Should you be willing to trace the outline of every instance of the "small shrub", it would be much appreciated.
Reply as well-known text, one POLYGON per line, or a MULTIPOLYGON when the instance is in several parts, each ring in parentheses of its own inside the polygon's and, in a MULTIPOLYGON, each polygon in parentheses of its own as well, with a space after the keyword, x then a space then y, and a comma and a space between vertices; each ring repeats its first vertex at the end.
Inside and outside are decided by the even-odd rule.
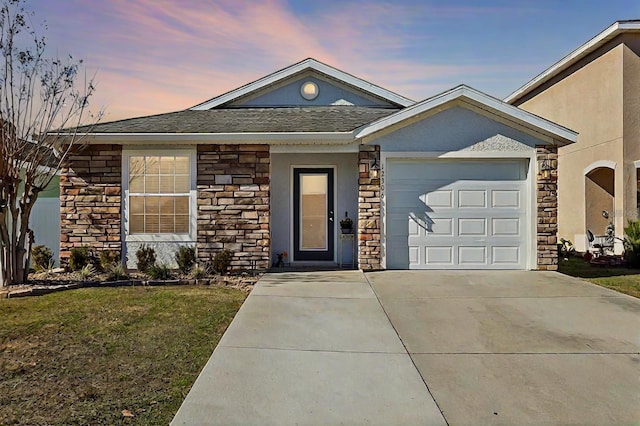
POLYGON ((172 278, 172 271, 167 265, 163 264, 154 264, 147 269, 146 274, 150 276, 153 280, 167 280, 172 278))
POLYGON ((627 225, 624 229, 625 233, 625 237, 623 241, 625 250, 625 258, 630 267, 640 267, 640 220, 629 220, 627 225))
POLYGON ((104 250, 100 252, 99 260, 101 267, 103 271, 109 271, 120 259, 120 255, 117 251, 113 250, 104 250))
POLYGON ((218 273, 222 274, 226 273, 229 268, 231 261, 233 257, 233 253, 229 250, 225 249, 220 251, 214 256, 212 264, 213 270, 218 273))
POLYGON ((198 266, 195 266, 191 271, 191 275, 193 279, 202 279, 209 275, 206 269, 202 267, 198 266))
POLYGON ((43 245, 38 245, 33 247, 31 253, 32 257, 32 261, 34 269, 37 272, 50 269, 49 266, 53 261, 53 252, 47 247, 43 245))
POLYGON ((124 268, 122 264, 118 264, 114 263, 109 267, 108 272, 107 280, 112 281, 116 281, 121 280, 128 279, 129 277, 124 268))
POLYGON ((156 260, 155 249, 144 244, 136 251, 136 256, 137 260, 136 264, 138 271, 143 272, 147 272, 149 268, 155 265, 156 260))
POLYGON ((95 267, 91 264, 88 263, 79 270, 79 272, 81 279, 86 281, 90 278, 95 275, 96 271, 95 272, 95 267))
POLYGON ((196 259, 196 254, 195 247, 185 246, 181 246, 175 254, 175 259, 177 263, 179 270, 184 274, 188 274, 191 269, 195 263, 196 259))
POLYGON ((70 252, 69 265, 72 271, 77 271, 82 269, 88 265, 90 258, 89 253, 89 249, 86 245, 82 247, 76 247, 72 248, 70 252))

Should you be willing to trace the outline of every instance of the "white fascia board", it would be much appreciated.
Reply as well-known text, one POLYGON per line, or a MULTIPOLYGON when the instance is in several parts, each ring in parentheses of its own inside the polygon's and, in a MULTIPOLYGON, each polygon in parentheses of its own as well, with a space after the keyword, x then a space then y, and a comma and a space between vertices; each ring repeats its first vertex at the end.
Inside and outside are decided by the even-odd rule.
POLYGON ((612 39, 622 33, 630 31, 640 31, 640 21, 636 22, 616 22, 599 34, 564 57, 546 70, 506 97, 503 101, 511 103, 519 99, 562 72, 581 59, 599 48, 612 39))
POLYGON ((293 142, 288 144, 282 144, 272 145, 270 149, 270 154, 293 154, 291 153, 300 154, 325 153, 359 153, 359 144, 355 143, 345 144, 330 144, 332 145, 325 144, 321 145, 300 143, 294 144, 293 142))
POLYGON ((271 85, 307 69, 311 69, 327 75, 337 80, 375 95, 390 102, 398 104, 404 107, 414 104, 413 100, 407 98, 332 67, 310 58, 303 61, 268 75, 253 82, 192 107, 191 110, 208 110, 232 101, 238 98, 271 85))
POLYGON ((353 132, 285 132, 281 133, 105 133, 87 134, 86 143, 103 143, 107 142, 129 144, 146 144, 158 142, 170 142, 177 145, 184 144, 203 144, 215 142, 217 144, 290 144, 294 142, 303 142, 315 144, 348 144, 355 140, 353 132))
POLYGON ((467 86, 462 85, 392 114, 356 130, 355 137, 359 139, 366 137, 398 123, 428 111, 438 108, 455 101, 467 102, 483 109, 488 112, 516 122, 538 133, 545 134, 563 145, 577 142, 577 133, 571 130, 490 96, 467 86))

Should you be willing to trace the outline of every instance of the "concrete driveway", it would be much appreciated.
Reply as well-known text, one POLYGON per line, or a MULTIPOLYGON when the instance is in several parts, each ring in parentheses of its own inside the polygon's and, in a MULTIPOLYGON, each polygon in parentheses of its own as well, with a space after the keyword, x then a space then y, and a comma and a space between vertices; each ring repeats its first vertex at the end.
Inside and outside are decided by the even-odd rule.
POLYGON ((363 274, 356 271, 267 274, 261 279, 231 324, 171 424, 625 424, 637 424, 640 420, 640 301, 560 274, 543 272, 500 272, 391 271, 363 274))
POLYGON ((386 312, 448 423, 452 425, 483 424, 581 424, 606 425, 640 423, 640 300, 556 273, 518 271, 480 272, 439 272, 386 271, 366 274, 386 312))

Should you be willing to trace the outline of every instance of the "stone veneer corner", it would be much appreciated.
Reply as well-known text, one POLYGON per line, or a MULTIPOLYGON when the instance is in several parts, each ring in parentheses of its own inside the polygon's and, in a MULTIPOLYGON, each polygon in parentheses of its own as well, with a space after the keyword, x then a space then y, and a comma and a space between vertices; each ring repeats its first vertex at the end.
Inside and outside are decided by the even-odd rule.
POLYGON ((370 177, 370 166, 375 159, 380 165, 380 146, 360 145, 358 160, 359 173, 358 190, 358 224, 357 228, 358 242, 358 265, 361 270, 381 270, 381 189, 380 178, 374 179, 370 177))
POLYGON ((118 145, 89 145, 78 151, 71 153, 65 166, 61 171, 60 184, 60 220, 61 224, 60 247, 60 265, 67 265, 71 248, 76 247, 87 246, 97 251, 112 250, 121 253, 122 248, 121 235, 121 213, 122 147, 118 145))
POLYGON ((544 179, 541 173, 537 173, 536 183, 537 191, 537 270, 558 270, 557 228, 558 205, 557 196, 558 159, 557 150, 557 146, 536 146, 537 161, 538 167, 544 159, 548 159, 552 168, 550 175, 548 179, 544 179))

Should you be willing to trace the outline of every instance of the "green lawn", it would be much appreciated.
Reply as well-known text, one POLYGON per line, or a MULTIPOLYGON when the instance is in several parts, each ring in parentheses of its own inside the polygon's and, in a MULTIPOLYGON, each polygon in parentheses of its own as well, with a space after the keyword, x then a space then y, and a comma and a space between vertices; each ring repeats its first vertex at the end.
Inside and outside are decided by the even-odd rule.
POLYGON ((561 258, 559 262, 559 272, 569 275, 582 278, 595 284, 621 292, 632 296, 640 298, 640 269, 633 269, 618 267, 604 267, 591 265, 581 258, 572 257, 565 260, 561 258))
POLYGON ((0 299, 0 424, 168 424, 202 368, 246 297, 247 293, 234 289, 200 286, 167 287, 90 288, 19 299, 0 299), (123 410, 128 410, 134 417, 123 417, 123 410))

